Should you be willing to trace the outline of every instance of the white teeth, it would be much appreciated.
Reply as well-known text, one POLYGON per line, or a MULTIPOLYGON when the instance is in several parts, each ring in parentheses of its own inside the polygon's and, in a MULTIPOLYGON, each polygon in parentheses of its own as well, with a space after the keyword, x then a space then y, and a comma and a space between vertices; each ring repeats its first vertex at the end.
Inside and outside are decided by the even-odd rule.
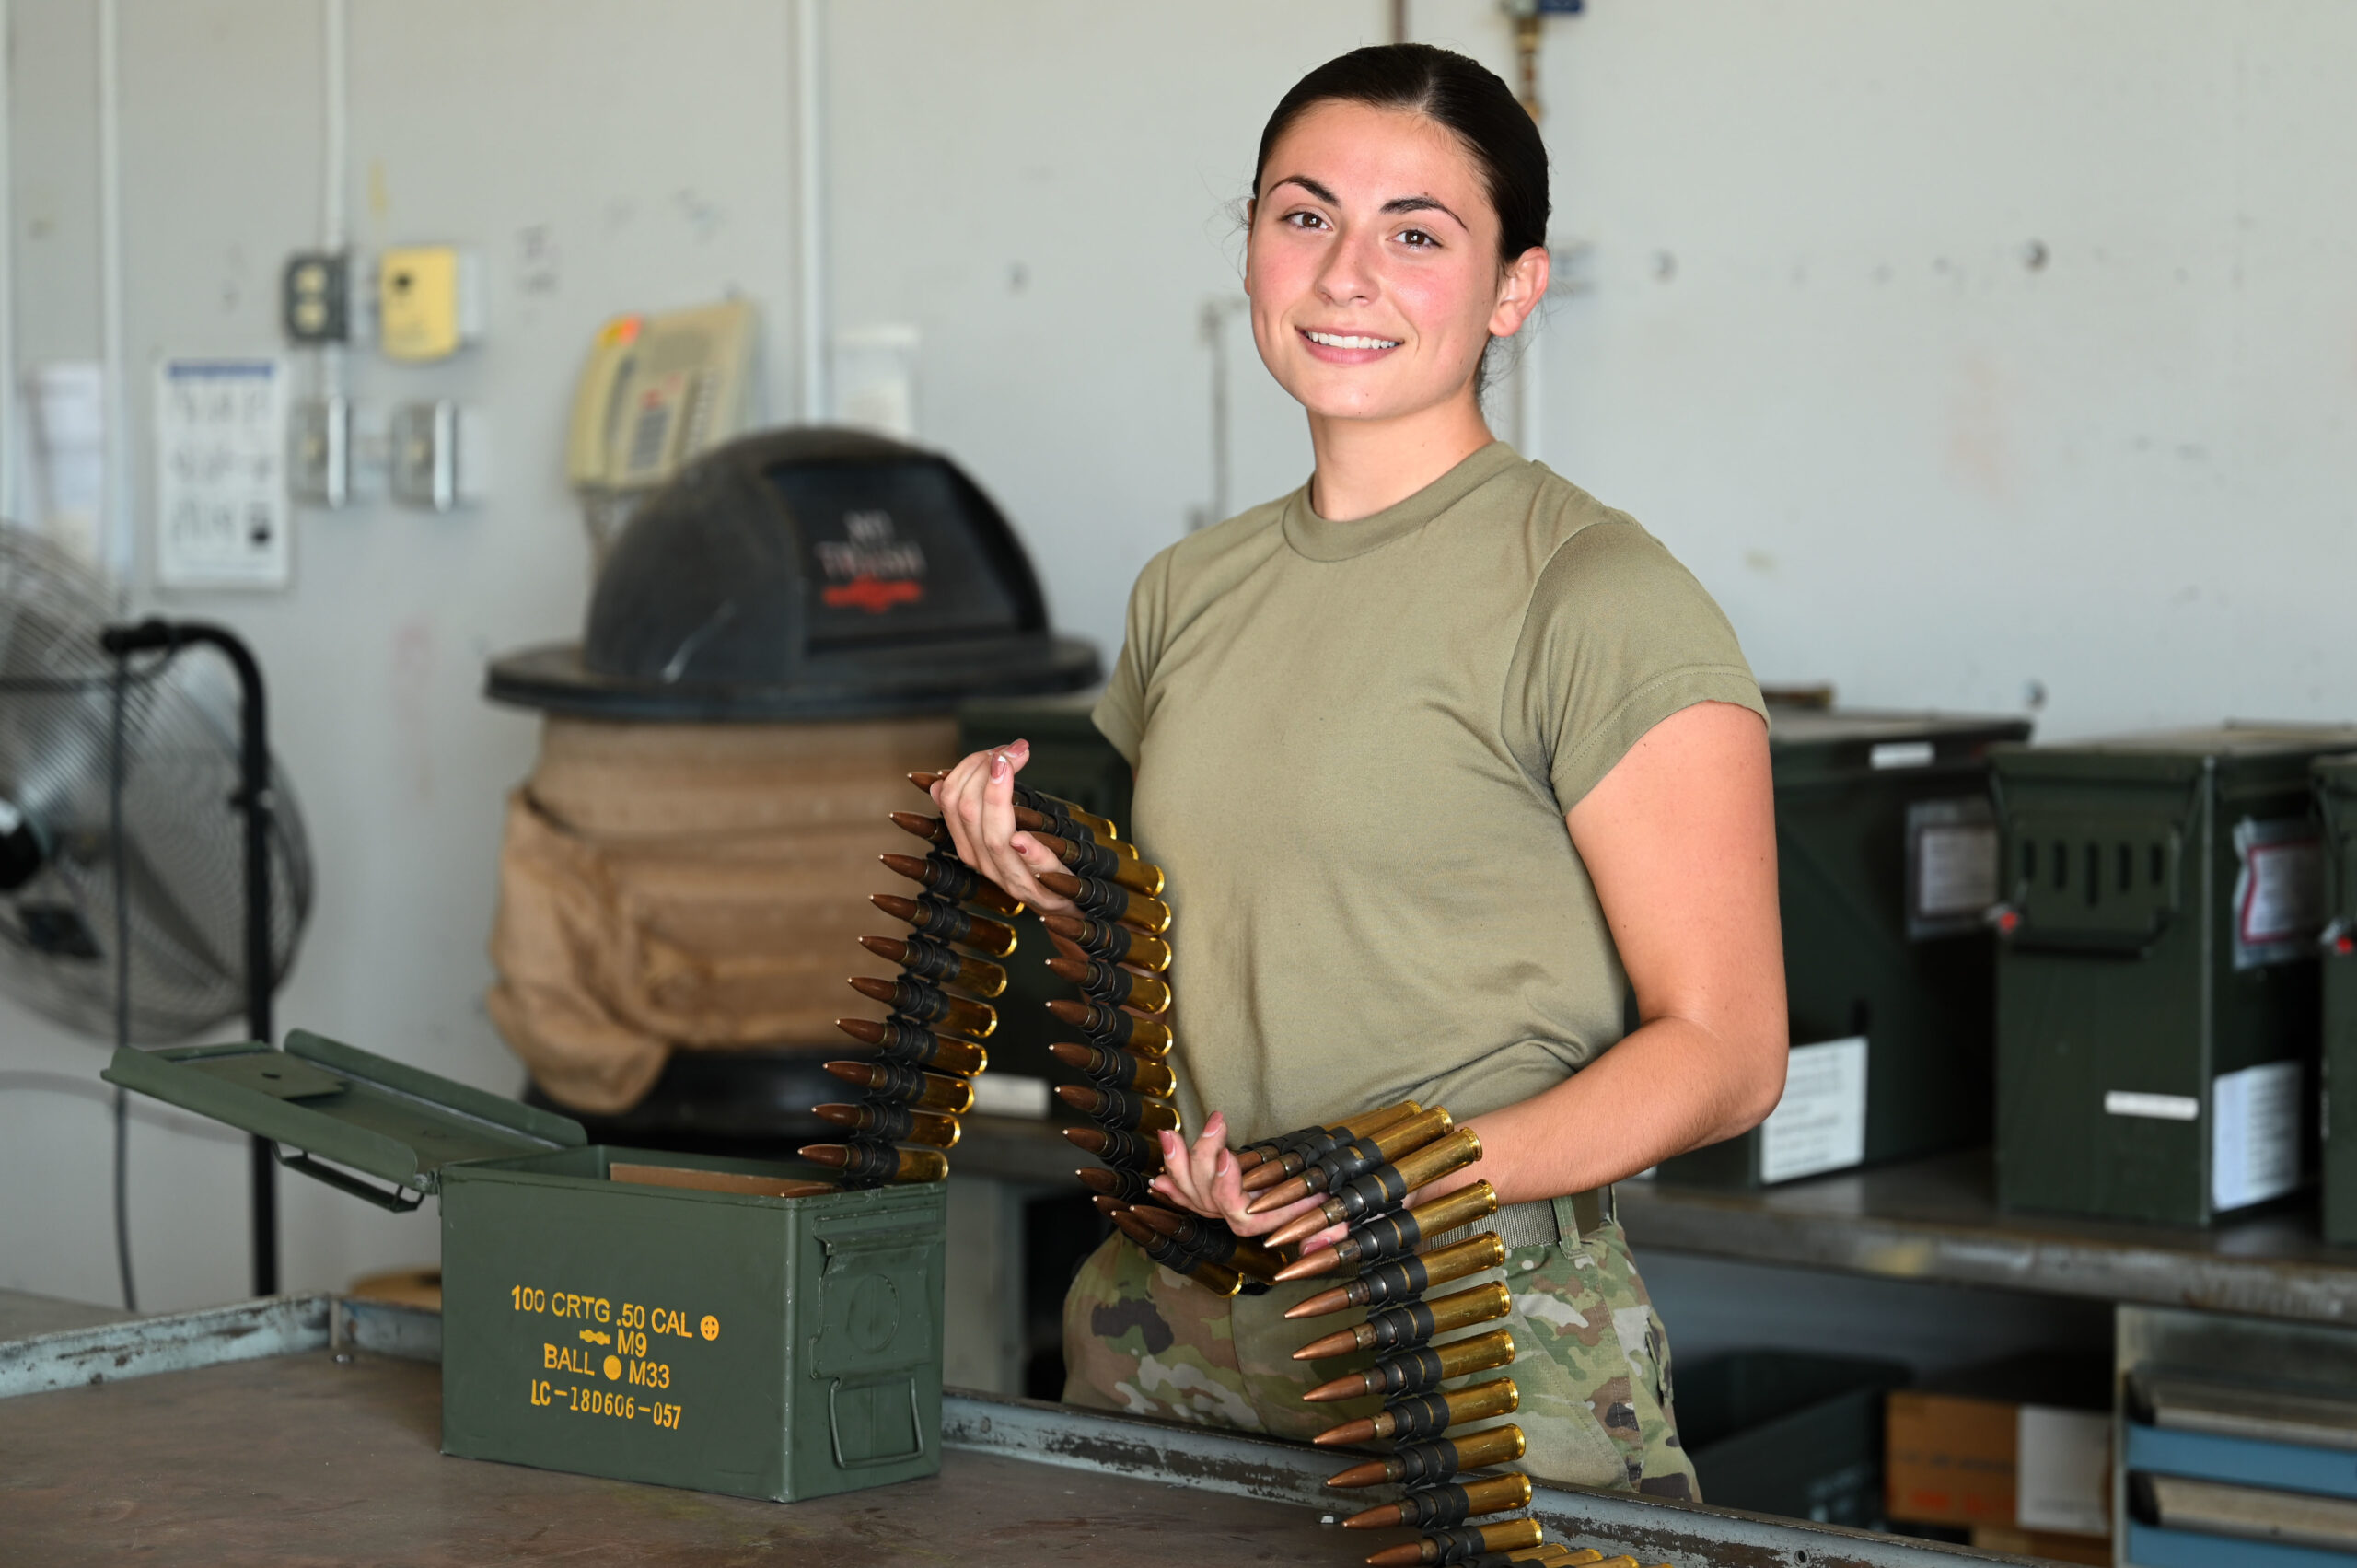
POLYGON ((1311 341, 1323 346, 1342 349, 1387 349, 1399 346, 1400 341, 1362 336, 1345 336, 1309 331, 1306 334, 1311 341))

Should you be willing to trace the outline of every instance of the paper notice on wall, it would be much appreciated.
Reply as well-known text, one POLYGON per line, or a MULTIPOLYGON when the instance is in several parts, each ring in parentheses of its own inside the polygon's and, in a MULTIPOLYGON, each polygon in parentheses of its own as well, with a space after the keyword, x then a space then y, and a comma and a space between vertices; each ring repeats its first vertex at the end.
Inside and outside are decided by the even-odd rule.
POLYGON ((974 1096, 971 1110, 976 1114, 1044 1120, 1051 1108, 1049 1081, 1034 1076, 1000 1073, 977 1075, 972 1081, 974 1096))
POLYGON ((170 587, 284 587, 290 581, 289 516, 284 462, 287 425, 284 364, 276 358, 169 359, 159 365, 156 419, 157 567, 160 583, 170 587))
POLYGON ((2235 966, 2240 969, 2316 956, 2315 943, 2324 920, 2322 847, 2314 825, 2305 819, 2244 819, 2233 832, 2239 864, 2234 898, 2235 966))
POLYGON ((2015 1525, 2022 1529, 2050 1530, 2097 1536, 2108 1534, 2110 1416, 2104 1413, 2025 1404, 2016 1414, 2015 1525))
POLYGON ((1759 1173, 1763 1183, 1774 1183, 1856 1166, 1864 1155, 1866 1109, 1867 1040, 1861 1036, 1792 1048, 1783 1095, 1761 1128, 1759 1173))
POLYGON ((2303 1073, 2300 1063, 2286 1060, 2221 1074, 2214 1080, 2212 1098, 2212 1204, 2219 1212, 2260 1202, 2293 1191, 2301 1181, 2301 1112, 2303 1073))

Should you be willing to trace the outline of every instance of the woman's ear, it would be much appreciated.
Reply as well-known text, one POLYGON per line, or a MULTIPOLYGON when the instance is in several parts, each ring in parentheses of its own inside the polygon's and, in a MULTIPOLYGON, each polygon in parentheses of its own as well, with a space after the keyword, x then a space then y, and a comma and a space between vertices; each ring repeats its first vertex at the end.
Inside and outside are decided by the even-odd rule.
POLYGON ((1248 296, 1251 289, 1251 274, 1250 268, 1251 248, 1250 241, 1253 224, 1257 210, 1257 197, 1248 197, 1244 203, 1244 228, 1246 238, 1242 274, 1242 285, 1248 296))
POLYGON ((1498 296, 1488 328, 1493 337, 1511 336, 1518 331, 1546 294, 1551 272, 1550 255, 1544 247, 1531 247, 1503 270, 1498 296))

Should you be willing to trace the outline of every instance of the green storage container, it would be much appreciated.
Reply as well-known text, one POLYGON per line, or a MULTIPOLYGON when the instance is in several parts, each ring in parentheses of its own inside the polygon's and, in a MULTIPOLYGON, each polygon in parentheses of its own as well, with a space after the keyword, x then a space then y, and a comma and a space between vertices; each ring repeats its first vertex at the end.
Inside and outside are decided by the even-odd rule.
POLYGON ((1771 739, 1789 1017, 1794 1049, 1785 1099, 1767 1126, 1663 1163, 1661 1178, 1683 1182, 1748 1189, 1842 1168, 1985 1144, 1991 1135, 1993 1083, 1991 989, 1994 952, 1985 913, 1997 896, 1996 830, 1988 795, 1988 754, 1992 745, 2026 739, 2029 722, 2004 716, 1852 711, 1772 704, 1771 739))
POLYGON ((2315 942, 2322 923, 2320 842, 2308 774, 2316 756, 2357 747, 2357 727, 2232 725, 2056 746, 1999 749, 1993 762, 2008 893, 1998 924, 1998 1196, 2006 1206, 2192 1225, 2296 1189, 2312 1170, 2320 993, 2315 942))
MULTIPOLYGON (((1018 777, 1023 784, 1065 799, 1129 830, 1132 788, 1132 768, 1097 729, 1089 716, 1100 693, 1095 691, 1061 696, 970 701, 958 709, 961 756, 1020 738, 1031 743, 1031 758, 1018 777)), ((988 1041, 992 1077, 1004 1085, 1011 1074, 1059 1083, 1086 1084, 1088 1079, 1048 1055, 1050 1041, 1072 1038, 1072 1030, 1055 1024, 1044 1006, 1048 999, 1073 997, 1073 988, 1046 970, 1044 959, 1055 951, 1037 914, 1027 912, 1014 921, 1018 941, 1005 992, 995 1001, 1000 1021, 988 1041)))
POLYGON ((1911 1382, 1909 1367, 1893 1362, 1772 1350, 1732 1352, 1678 1370, 1675 1400, 1680 1438, 1694 1466, 1702 1495, 1711 1504, 1868 1529, 1885 1529, 1885 1411, 1887 1392, 1911 1382))
POLYGON ((2357 755, 2319 758, 2312 771, 2323 837, 2324 906, 2327 922, 2321 940, 2322 1141, 2323 1232, 2327 1240, 2337 1245, 2357 1245, 2357 755))
POLYGON ((792 1502, 928 1475, 939 1470, 945 1195, 939 1183, 838 1191, 790 1166, 586 1145, 574 1122, 299 1030, 278 1051, 258 1043, 117 1051, 103 1077, 277 1143, 283 1163, 381 1206, 401 1211, 438 1192, 443 1222, 443 1451, 453 1456, 792 1502))

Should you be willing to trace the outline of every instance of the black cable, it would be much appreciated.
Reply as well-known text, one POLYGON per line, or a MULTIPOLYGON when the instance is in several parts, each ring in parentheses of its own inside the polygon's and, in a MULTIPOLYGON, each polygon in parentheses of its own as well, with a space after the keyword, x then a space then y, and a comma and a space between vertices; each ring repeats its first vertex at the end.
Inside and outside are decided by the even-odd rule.
MULTIPOLYGON (((112 689, 110 763, 109 784, 110 839, 111 843, 116 958, 115 1033, 118 1051, 131 1044, 131 947, 123 817, 125 772, 128 655, 117 654, 112 689)), ((117 1256, 125 1311, 136 1311, 129 1228, 127 1181, 127 1098, 122 1086, 116 1086, 113 1103, 113 1200, 117 1256)))

